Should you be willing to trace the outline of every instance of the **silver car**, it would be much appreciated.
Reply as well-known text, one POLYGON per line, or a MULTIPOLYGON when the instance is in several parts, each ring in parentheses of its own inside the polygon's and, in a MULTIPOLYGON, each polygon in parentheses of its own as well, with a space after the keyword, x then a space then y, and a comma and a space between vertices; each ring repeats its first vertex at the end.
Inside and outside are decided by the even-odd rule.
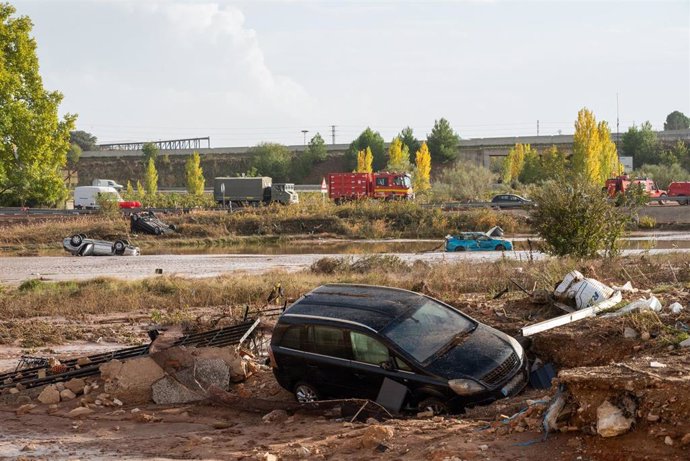
POLYGON ((76 256, 110 256, 114 255, 125 256, 136 256, 140 254, 140 247, 133 246, 126 240, 117 240, 114 242, 92 239, 87 238, 85 234, 76 234, 63 240, 63 246, 65 250, 76 256))

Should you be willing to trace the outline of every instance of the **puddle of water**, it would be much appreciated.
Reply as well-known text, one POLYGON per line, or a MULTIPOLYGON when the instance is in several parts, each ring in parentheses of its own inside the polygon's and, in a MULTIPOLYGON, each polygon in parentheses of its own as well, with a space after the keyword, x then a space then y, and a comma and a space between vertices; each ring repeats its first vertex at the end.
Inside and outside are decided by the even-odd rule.
MULTIPOLYGON (((338 254, 349 255, 395 253, 409 254, 436 251, 443 251, 445 241, 440 240, 370 240, 356 241, 320 240, 264 244, 255 243, 223 246, 168 247, 164 246, 149 249, 144 248, 142 253, 146 255, 193 255, 216 254, 269 255, 312 254, 338 254)), ((637 235, 626 238, 623 243, 623 249, 645 250, 658 249, 690 249, 690 233, 681 234, 637 235)), ((29 251, 19 256, 65 256, 66 252, 60 249, 50 249, 46 250, 29 251)), ((528 238, 522 236, 511 239, 515 250, 529 251, 528 238)), ((533 237, 533 248, 538 248, 538 241, 533 237)))

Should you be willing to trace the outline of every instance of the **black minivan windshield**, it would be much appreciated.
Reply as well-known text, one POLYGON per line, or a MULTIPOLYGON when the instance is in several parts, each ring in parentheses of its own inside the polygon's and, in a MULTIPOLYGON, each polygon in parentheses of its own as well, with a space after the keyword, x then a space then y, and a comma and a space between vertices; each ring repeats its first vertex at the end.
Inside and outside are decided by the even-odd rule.
POLYGON ((425 299, 424 303, 396 323, 387 328, 381 333, 397 344, 419 362, 424 362, 442 348, 452 342, 456 338, 474 329, 474 323, 457 312, 430 299, 425 299))

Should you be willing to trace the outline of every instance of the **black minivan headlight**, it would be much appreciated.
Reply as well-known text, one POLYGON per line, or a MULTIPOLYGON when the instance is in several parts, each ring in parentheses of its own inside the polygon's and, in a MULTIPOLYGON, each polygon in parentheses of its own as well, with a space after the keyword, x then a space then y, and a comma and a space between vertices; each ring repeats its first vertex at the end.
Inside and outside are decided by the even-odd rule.
POLYGON ((469 395, 479 393, 487 390, 486 387, 475 381, 470 379, 453 379, 448 381, 449 386, 456 394, 461 395, 469 395))

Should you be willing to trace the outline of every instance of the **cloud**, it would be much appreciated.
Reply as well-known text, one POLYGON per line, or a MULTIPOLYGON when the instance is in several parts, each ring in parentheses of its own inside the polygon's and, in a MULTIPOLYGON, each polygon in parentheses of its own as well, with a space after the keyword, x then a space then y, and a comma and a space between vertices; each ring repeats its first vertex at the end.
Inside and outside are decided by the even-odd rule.
MULTIPOLYGON (((249 26, 242 10, 236 6, 212 2, 170 1, 104 2, 86 3, 69 17, 61 33, 61 46, 40 37, 39 44, 45 43, 43 63, 52 87, 61 89, 66 97, 63 109, 80 113, 79 126, 93 126, 103 140, 176 137, 208 134, 204 127, 217 129, 228 126, 226 134, 238 127, 298 126, 317 111, 316 100, 292 77, 274 72, 267 61, 256 31, 249 26), (66 42, 77 46, 64 47, 66 42)), ((51 11, 35 14, 41 25, 51 11)), ((241 143, 252 142, 246 136, 231 142, 241 143)))

